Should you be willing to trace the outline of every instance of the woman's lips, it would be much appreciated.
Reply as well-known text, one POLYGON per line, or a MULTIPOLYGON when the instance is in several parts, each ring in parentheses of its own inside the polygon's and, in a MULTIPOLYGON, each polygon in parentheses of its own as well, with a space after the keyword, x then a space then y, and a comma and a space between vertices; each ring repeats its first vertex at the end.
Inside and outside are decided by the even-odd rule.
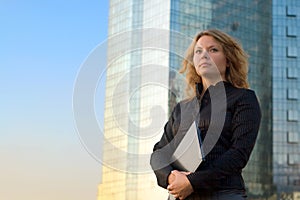
POLYGON ((210 66, 212 64, 208 63, 201 63, 199 66, 201 67, 210 66))

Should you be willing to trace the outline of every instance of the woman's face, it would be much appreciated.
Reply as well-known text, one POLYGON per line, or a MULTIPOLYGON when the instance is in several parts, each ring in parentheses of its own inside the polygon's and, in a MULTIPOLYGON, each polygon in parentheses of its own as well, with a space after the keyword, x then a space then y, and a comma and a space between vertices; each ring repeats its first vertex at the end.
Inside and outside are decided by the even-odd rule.
POLYGON ((203 78, 201 79, 213 79, 213 80, 217 79, 222 78, 222 80, 225 80, 225 75, 227 64, 227 62, 225 54, 224 54, 222 46, 211 36, 204 35, 198 40, 194 48, 194 52, 193 61, 197 74, 203 78))

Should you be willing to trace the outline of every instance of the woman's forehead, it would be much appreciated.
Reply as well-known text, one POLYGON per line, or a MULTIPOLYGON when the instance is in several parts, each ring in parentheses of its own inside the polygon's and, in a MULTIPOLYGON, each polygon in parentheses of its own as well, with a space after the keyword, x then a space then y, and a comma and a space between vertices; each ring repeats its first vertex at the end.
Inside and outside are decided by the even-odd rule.
POLYGON ((195 47, 204 47, 217 46, 221 46, 221 45, 213 36, 205 35, 203 36, 201 36, 198 40, 195 45, 195 47))

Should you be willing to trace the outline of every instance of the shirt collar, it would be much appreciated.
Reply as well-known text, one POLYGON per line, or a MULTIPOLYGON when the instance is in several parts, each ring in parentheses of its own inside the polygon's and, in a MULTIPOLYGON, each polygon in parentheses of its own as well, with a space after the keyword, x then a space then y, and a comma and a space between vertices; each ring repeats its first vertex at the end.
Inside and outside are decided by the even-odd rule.
MULTIPOLYGON (((219 88, 224 86, 225 88, 231 85, 232 84, 226 81, 221 81, 219 82, 215 85, 213 85, 209 86, 208 90, 215 89, 221 89, 219 88)), ((204 87, 203 89, 203 84, 201 83, 196 83, 196 96, 199 100, 201 98, 201 94, 202 94, 204 87)), ((205 94, 207 91, 206 89, 205 94)))

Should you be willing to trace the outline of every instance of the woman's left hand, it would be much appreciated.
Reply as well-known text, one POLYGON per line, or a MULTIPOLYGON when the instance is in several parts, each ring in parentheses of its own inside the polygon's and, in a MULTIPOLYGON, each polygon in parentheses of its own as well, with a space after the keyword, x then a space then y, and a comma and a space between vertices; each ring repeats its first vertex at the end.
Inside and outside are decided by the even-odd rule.
POLYGON ((188 196, 193 192, 193 189, 189 181, 186 176, 187 175, 191 172, 182 172, 175 170, 174 169, 171 173, 175 176, 174 180, 167 188, 170 194, 172 194, 175 198, 179 198, 181 200, 185 199, 188 196))

